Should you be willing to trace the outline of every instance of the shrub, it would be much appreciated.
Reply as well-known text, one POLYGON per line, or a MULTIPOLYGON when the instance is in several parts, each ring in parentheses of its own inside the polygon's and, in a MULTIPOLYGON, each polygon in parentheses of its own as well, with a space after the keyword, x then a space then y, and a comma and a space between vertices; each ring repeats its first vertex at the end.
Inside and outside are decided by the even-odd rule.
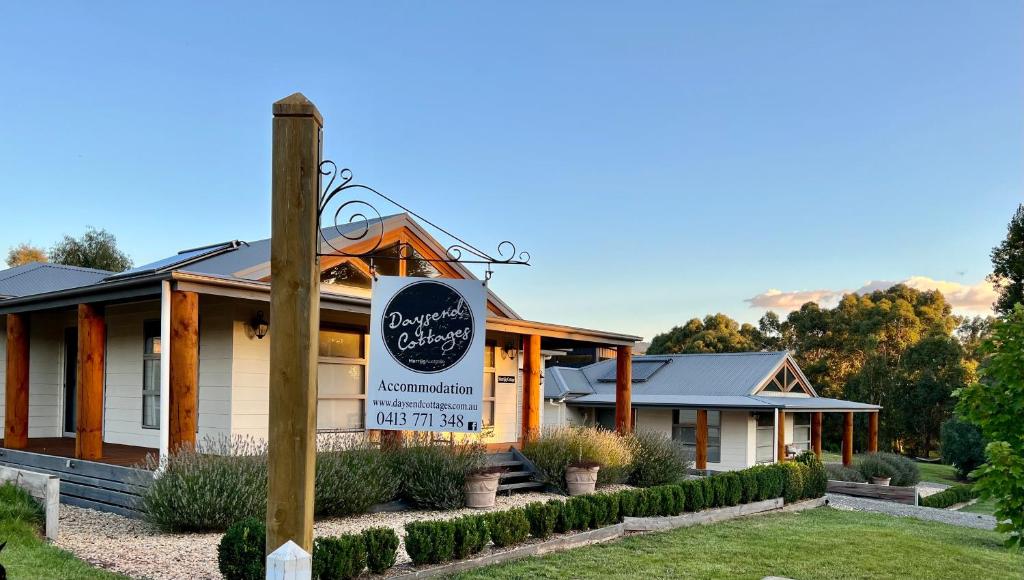
POLYGON ((891 484, 898 486, 914 486, 920 481, 920 471, 917 463, 913 460, 904 456, 892 453, 880 452, 868 455, 874 455, 887 462, 895 469, 896 473, 893 477, 891 484))
POLYGON ((318 515, 340 516, 364 513, 373 505, 390 501, 396 497, 400 479, 394 474, 394 463, 388 454, 372 446, 363 438, 356 439, 333 436, 326 439, 321 439, 322 449, 317 455, 315 482, 315 510, 318 515))
POLYGON ((574 518, 570 529, 580 531, 586 530, 590 527, 590 523, 592 515, 592 508, 588 496, 577 496, 569 499, 565 504, 573 506, 573 510, 574 518))
POLYGON ((827 485, 828 477, 824 465, 821 461, 813 452, 806 451, 797 457, 797 462, 807 466, 807 471, 804 477, 804 490, 803 497, 808 498, 816 498, 824 496, 827 490, 827 485))
POLYGON ((401 482, 400 494, 401 498, 416 508, 445 510, 463 507, 465 498, 464 489, 465 478, 467 474, 483 467, 485 462, 483 447, 478 443, 466 442, 456 445, 413 442, 394 452, 394 463, 401 482))
POLYGON ((462 559, 479 552, 485 547, 490 539, 490 527, 488 515, 468 515, 450 521, 454 528, 454 558, 462 559))
POLYGON ((598 474, 598 484, 619 483, 625 481, 630 471, 632 456, 627 440, 614 432, 594 427, 558 427, 544 430, 540 436, 524 445, 522 452, 536 466, 544 481, 566 494, 565 472, 570 463, 582 460, 596 462, 602 466, 598 474))
POLYGON ((445 562, 451 560, 454 555, 455 547, 455 526, 449 521, 418 521, 405 524, 406 535, 405 540, 406 551, 415 565, 419 565, 429 563, 433 564, 445 562))
POLYGON ((562 502, 558 501, 549 501, 547 502, 535 502, 528 504, 523 508, 530 525, 530 534, 534 537, 540 539, 548 538, 553 532, 558 519, 562 502))
POLYGON ((590 505, 590 517, 589 528, 596 529, 606 525, 609 515, 609 508, 606 499, 608 496, 604 494, 593 494, 595 495, 586 496, 590 505))
MULTIPOLYGON (((193 532, 224 530, 233 523, 250 518, 265 518, 267 506, 267 464, 266 445, 251 438, 237 437, 206 438, 194 449, 183 448, 170 454, 163 468, 142 494, 140 507, 147 521, 166 531, 193 532)), ((155 470, 159 465, 151 458, 147 467, 155 470)))
POLYGON ((384 527, 367 528, 361 533, 366 549, 367 567, 372 573, 381 574, 395 565, 399 543, 399 538, 393 529, 384 527))
POLYGON ((575 528, 577 516, 577 503, 571 499, 561 502, 560 510, 556 519, 555 530, 560 533, 570 532, 575 528))
POLYGON ((693 461, 692 454, 687 447, 663 434, 650 431, 640 431, 627 438, 632 455, 628 479, 630 484, 640 487, 649 487, 680 482, 684 478, 693 461))
POLYGON ((955 417, 943 422, 941 430, 941 451, 943 462, 955 467, 960 478, 965 480, 973 470, 982 465, 985 461, 984 451, 986 443, 981 434, 981 430, 975 425, 960 420, 955 417))
POLYGON ((619 514, 620 518, 631 517, 636 517, 637 497, 635 492, 626 490, 616 493, 619 501, 619 514))
POLYGON ((884 460, 876 454, 866 454, 857 457, 855 466, 864 479, 869 481, 873 478, 891 478, 895 479, 898 473, 895 467, 889 462, 884 460))
POLYGON ((522 509, 513 509, 509 510, 493 512, 487 515, 491 539, 496 547, 500 548, 517 544, 523 542, 529 534, 530 528, 530 523, 522 509))
POLYGON ((725 505, 726 483, 722 475, 708 476, 703 481, 707 482, 705 492, 707 493, 707 484, 710 484, 710 494, 707 499, 710 507, 717 508, 725 505))
POLYGON ((673 516, 681 514, 685 511, 685 493, 683 487, 678 484, 666 486, 669 501, 666 508, 668 513, 664 514, 673 516))
POLYGON ((741 503, 750 503, 758 500, 758 478, 754 469, 745 469, 737 472, 741 483, 741 503))
POLYGON ((779 465, 783 468, 783 485, 782 496, 786 504, 795 502, 803 497, 804 489, 803 474, 806 466, 795 462, 787 461, 779 465))
POLYGON ((697 512, 701 511, 707 507, 704 495, 704 486, 701 480, 690 480, 681 484, 685 499, 685 511, 690 512, 697 512))
POLYGON ((218 568, 226 580, 262 580, 266 574, 265 562, 266 558, 266 530, 264 520, 256 518, 250 518, 234 524, 229 527, 218 545, 218 568))
POLYGON ((738 473, 730 472, 719 476, 725 481, 725 488, 724 505, 729 506, 734 506, 740 503, 742 496, 742 480, 738 473))
POLYGON ((781 497, 783 496, 784 481, 785 475, 779 464, 757 466, 751 469, 756 470, 755 474, 757 478, 758 494, 759 501, 781 497))
POLYGON ((830 463, 825 465, 827 476, 830 480, 864 483, 866 480, 857 469, 856 469, 839 464, 830 463))
POLYGON ((341 536, 318 538, 314 541, 313 554, 313 578, 320 580, 346 580, 357 577, 366 566, 367 557, 365 544, 361 535, 351 534, 346 534, 341 536))
POLYGON ((979 496, 973 485, 967 484, 953 486, 935 494, 920 498, 919 503, 923 507, 945 508, 955 504, 969 501, 979 496))

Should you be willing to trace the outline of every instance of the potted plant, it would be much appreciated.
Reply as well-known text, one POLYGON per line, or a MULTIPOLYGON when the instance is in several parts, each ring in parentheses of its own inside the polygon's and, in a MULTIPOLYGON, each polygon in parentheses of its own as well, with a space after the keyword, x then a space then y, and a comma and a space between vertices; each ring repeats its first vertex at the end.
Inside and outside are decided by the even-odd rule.
POLYGON ((889 464, 877 457, 869 456, 862 459, 857 467, 860 473, 873 484, 887 486, 889 485, 892 477, 896 474, 894 468, 889 464))
POLYGON ((595 492, 598 475, 601 464, 595 461, 579 459, 567 465, 565 477, 568 491, 570 496, 589 495, 595 492))
POLYGON ((498 466, 488 466, 471 472, 466 476, 464 486, 466 506, 477 509, 485 509, 493 507, 496 502, 496 493, 498 489, 501 474, 506 470, 502 467, 498 466))

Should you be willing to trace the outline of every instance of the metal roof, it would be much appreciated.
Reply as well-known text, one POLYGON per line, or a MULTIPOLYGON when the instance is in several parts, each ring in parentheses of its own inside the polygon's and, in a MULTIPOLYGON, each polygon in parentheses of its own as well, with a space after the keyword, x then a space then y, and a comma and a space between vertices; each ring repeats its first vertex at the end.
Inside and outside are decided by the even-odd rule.
POLYGON ((0 271, 0 296, 5 298, 26 296, 75 288, 95 284, 114 273, 109 271, 56 264, 35 262, 0 271))
MULTIPOLYGON (((747 352, 735 353, 632 356, 634 368, 651 362, 660 363, 642 380, 633 379, 631 400, 634 405, 754 408, 786 408, 814 410, 871 410, 879 407, 864 404, 812 396, 761 396, 753 393, 777 371, 788 358, 795 369, 799 367, 786 352, 747 352)), ((544 389, 546 398, 563 399, 574 405, 600 405, 613 404, 615 399, 615 383, 606 381, 608 377, 614 376, 616 360, 610 359, 579 368, 555 367, 546 369, 544 389)))

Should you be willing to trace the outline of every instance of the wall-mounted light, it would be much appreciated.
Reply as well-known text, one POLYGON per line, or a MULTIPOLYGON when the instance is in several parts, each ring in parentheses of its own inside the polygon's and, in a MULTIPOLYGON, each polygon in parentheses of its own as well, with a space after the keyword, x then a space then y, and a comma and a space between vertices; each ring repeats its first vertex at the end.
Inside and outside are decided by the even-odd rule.
POLYGON ((263 311, 257 311, 256 315, 251 320, 249 324, 253 335, 258 339, 262 340, 267 335, 269 328, 269 324, 264 315, 263 311))
POLYGON ((517 350, 514 341, 508 340, 502 348, 501 350, 502 358, 510 360, 514 359, 517 355, 517 350))

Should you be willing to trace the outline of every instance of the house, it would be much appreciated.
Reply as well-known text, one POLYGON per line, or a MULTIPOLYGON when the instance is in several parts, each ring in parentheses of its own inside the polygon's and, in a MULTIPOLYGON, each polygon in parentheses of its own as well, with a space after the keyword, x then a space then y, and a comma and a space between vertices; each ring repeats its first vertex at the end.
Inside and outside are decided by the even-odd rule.
MULTIPOLYGON (((792 357, 787 352, 746 352, 720 354, 653 355, 632 357, 631 402, 635 429, 659 432, 693 449, 697 469, 735 470, 792 456, 800 451, 812 449, 820 455, 822 414, 827 412, 844 414, 844 464, 852 459, 853 413, 870 413, 869 448, 877 451, 877 405, 820 397, 792 357)), ((579 368, 553 367, 546 369, 544 417, 546 425, 577 424, 594 424, 614 427, 617 371, 615 360, 605 360, 579 368)))
MULTIPOLYGON (((239 436, 265 438, 268 432, 269 346, 274 337, 274 320, 267 320, 271 285, 270 240, 247 242, 233 241, 183 251, 159 261, 117 274, 36 263, 0 273, 0 388, 5 394, 0 403, 4 426, 0 463, 32 460, 27 454, 71 457, 83 461, 129 465, 148 455, 162 455, 206 437, 239 436)), ((638 336, 525 320, 493 292, 488 292, 483 412, 486 444, 505 450, 541 427, 542 351, 605 347, 626 358, 638 336)), ((322 230, 327 244, 351 254, 321 257, 318 430, 322 432, 363 432, 372 264, 357 255, 361 241, 348 234, 368 227, 365 221, 322 230)), ((463 264, 440 261, 447 251, 421 224, 405 213, 374 220, 369 227, 383 229, 372 266, 382 275, 476 278, 463 264)))

